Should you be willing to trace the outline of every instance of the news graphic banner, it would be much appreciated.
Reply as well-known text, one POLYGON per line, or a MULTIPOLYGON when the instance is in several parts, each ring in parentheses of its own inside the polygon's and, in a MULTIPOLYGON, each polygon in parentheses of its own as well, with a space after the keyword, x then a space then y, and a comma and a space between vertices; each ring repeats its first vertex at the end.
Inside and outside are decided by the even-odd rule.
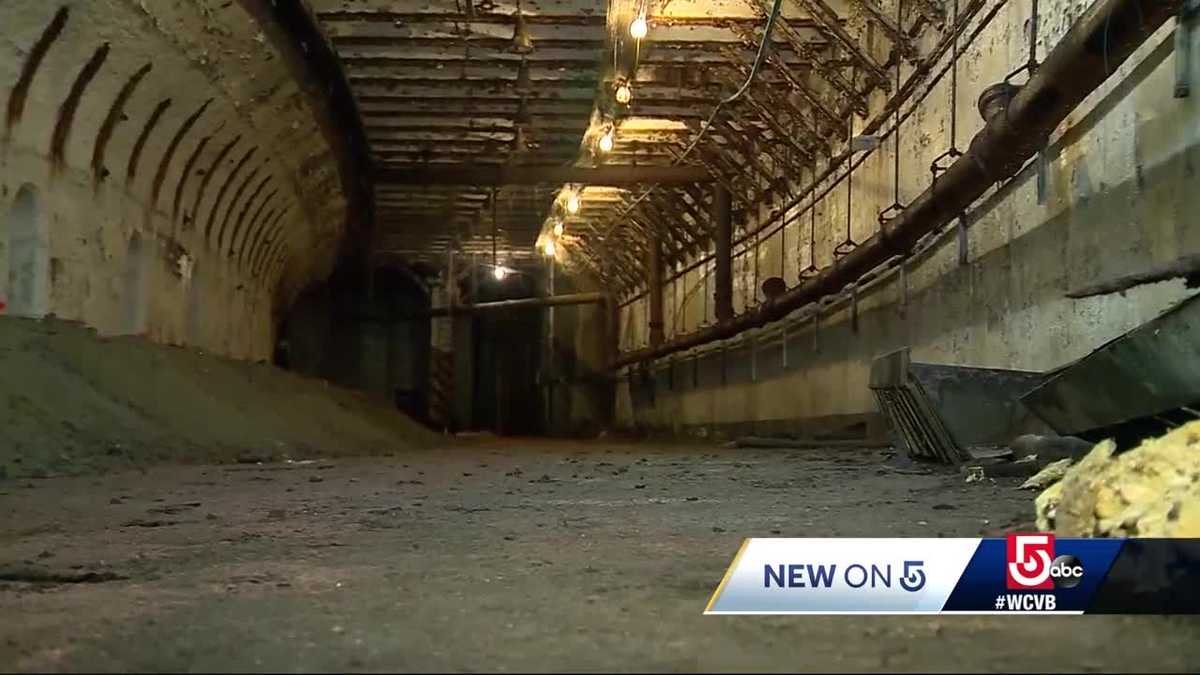
POLYGON ((704 611, 714 615, 761 614, 978 614, 1057 613, 1200 614, 1200 539, 1095 539, 1057 538, 1051 533, 1013 534, 1006 538, 912 539, 745 539, 704 611))

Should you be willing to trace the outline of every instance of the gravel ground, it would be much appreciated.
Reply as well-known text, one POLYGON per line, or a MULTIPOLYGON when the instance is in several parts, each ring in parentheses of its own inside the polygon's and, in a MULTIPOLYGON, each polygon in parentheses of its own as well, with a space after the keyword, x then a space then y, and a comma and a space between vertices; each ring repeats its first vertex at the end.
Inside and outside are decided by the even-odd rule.
POLYGON ((545 671, 848 670, 1196 670, 1200 665, 1197 621, 1143 617, 706 617, 701 610, 744 536, 971 536, 994 534, 1031 520, 1031 499, 1009 481, 966 484, 954 473, 911 474, 888 471, 881 450, 737 450, 681 445, 488 440, 469 445, 368 459, 249 465, 167 466, 102 476, 0 482, 0 670, 224 670, 423 670, 545 671))

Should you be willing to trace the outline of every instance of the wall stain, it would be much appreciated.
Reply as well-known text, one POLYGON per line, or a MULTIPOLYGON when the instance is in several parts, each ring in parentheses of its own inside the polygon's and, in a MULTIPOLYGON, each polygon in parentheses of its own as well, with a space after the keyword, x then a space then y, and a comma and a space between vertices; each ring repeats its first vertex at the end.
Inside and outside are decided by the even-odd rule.
POLYGON ((60 106, 58 116, 51 140, 51 161, 53 169, 61 169, 65 162, 65 149, 79 104, 88 86, 97 74, 106 60, 111 46, 106 42, 94 52, 92 56, 82 69, 72 85, 67 97, 60 106))
POLYGON ((261 272, 264 262, 269 256, 270 251, 280 238, 281 232, 281 223, 285 215, 289 212, 291 207, 289 206, 281 211, 271 222, 267 228, 269 233, 261 246, 257 256, 252 261, 251 267, 252 275, 257 275, 261 272))
POLYGON ((6 119, 6 137, 11 133, 12 128, 21 120, 30 87, 40 65, 50 48, 62 33, 69 17, 69 8, 65 6, 59 9, 29 53, 19 78, 11 93, 8 103, 6 119))
POLYGON ((192 225, 197 225, 200 218, 200 208, 202 201, 211 182, 221 165, 236 146, 241 140, 241 135, 235 137, 226 145, 220 150, 210 166, 203 176, 193 204, 192 213, 192 225))
MULTIPOLYGON (((258 151, 258 146, 250 148, 227 176, 216 196, 205 228, 205 239, 213 249, 220 251, 220 237, 218 232, 218 238, 214 241, 212 237, 213 228, 225 197, 240 173, 258 151)), ((226 212, 226 219, 232 207, 232 203, 226 212)))
POLYGON ((246 239, 239 251, 237 266, 243 269, 264 235, 265 224, 272 216, 277 209, 272 208, 266 217, 262 217, 264 209, 274 198, 278 194, 278 190, 274 190, 265 199, 254 216, 250 221, 246 239))
POLYGON ((98 132, 94 145, 91 164, 94 184, 98 187, 101 182, 107 177, 108 172, 104 165, 106 149, 118 123, 126 119, 124 112, 125 107, 143 78, 152 70, 152 64, 148 63, 141 68, 125 83, 112 104, 107 115, 98 132))
POLYGON ((172 104, 172 99, 168 98, 158 103, 148 119, 132 149, 127 166, 126 177, 126 183, 132 183, 136 176, 141 157, 149 137, 161 120, 164 114, 172 104))
POLYGON ((255 202, 273 178, 273 175, 266 175, 248 198, 239 214, 232 234, 230 240, 230 245, 227 254, 228 257, 233 257, 238 245, 238 237, 239 233, 243 233, 242 244, 248 235, 248 230, 243 231, 243 226, 246 221, 246 217, 255 202))
POLYGON ((259 222, 260 217, 268 204, 275 198, 278 193, 278 188, 275 188, 268 194, 264 198, 251 218, 247 223, 247 227, 246 234, 238 251, 238 259, 237 264, 241 268, 246 258, 247 249, 253 246, 253 243, 262 233, 260 228, 255 235, 255 224, 259 222))
POLYGON ((217 236, 217 251, 219 252, 225 249, 225 237, 230 221, 234 219, 234 213, 241 199, 260 174, 264 166, 259 166, 250 172, 247 176, 243 178, 238 188, 234 193, 230 201, 217 236))
MULTIPOLYGON (((210 135, 202 138, 185 164, 180 176, 175 192, 172 211, 172 222, 178 221, 182 197, 188 178, 192 175, 194 167, 204 150, 211 141, 214 136, 210 135)), ((187 213, 183 217, 188 218, 187 213)))
POLYGON ((186 119, 178 130, 161 158, 152 186, 150 205, 156 207, 169 166, 179 146, 186 135, 197 122, 213 101, 213 99, 209 99, 204 103, 190 116, 186 119))

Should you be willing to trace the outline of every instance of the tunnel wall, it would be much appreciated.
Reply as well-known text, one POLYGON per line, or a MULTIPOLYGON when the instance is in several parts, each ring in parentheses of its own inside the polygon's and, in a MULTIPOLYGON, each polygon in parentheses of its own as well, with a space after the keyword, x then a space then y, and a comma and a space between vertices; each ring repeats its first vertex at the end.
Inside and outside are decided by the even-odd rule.
MULTIPOLYGON (((553 355, 543 358, 542 398, 547 407, 548 433, 561 436, 583 437, 592 436, 612 425, 614 390, 606 369, 606 363, 613 337, 608 325, 606 304, 584 304, 546 307, 544 311, 547 331, 554 338, 545 348, 553 355)), ((600 291, 602 286, 586 277, 572 277, 558 270, 553 287, 546 294, 561 295, 600 291)))
POLYGON ((99 0, 64 4, 39 0, 9 0, 0 7, 0 224, 0 297, 5 313, 36 317, 49 314, 86 323, 104 334, 142 334, 158 342, 193 346, 235 358, 269 358, 273 341, 273 314, 310 280, 328 273, 346 216, 336 167, 305 97, 253 18, 238 2, 99 0))
MULTIPOLYGON (((1195 96, 1175 100, 1174 25, 1171 21, 1061 125, 1043 155, 1012 180, 991 190, 968 214, 965 259, 961 263, 956 228, 947 227, 932 248, 858 291, 856 304, 843 294, 814 320, 803 309, 786 320, 727 341, 623 371, 618 383, 617 418, 621 426, 689 432, 810 432, 853 425, 879 430, 876 406, 867 385, 871 359, 895 349, 910 346, 914 360, 1041 371, 1062 366, 1156 315, 1188 294, 1180 280, 1145 286, 1118 294, 1075 300, 1064 297, 1067 291, 1200 252, 1200 229, 1191 222, 1200 205, 1200 192, 1194 189, 1200 137, 1200 103, 1195 96)), ((802 203, 788 227, 734 253, 734 293, 737 312, 762 301, 757 285, 769 276, 782 276, 791 287, 810 262, 821 268, 833 264, 833 248, 847 237, 847 185, 843 180, 815 204, 815 227, 802 203)), ((963 151, 983 123, 974 107, 979 93, 1027 61, 1030 3, 1009 2, 964 51, 959 63, 958 148, 963 151)), ((950 77, 941 79, 900 126, 900 203, 913 199, 931 183, 930 163, 950 147, 950 77)), ((894 137, 887 137, 852 174, 851 237, 860 242, 878 230, 878 213, 893 204, 894 137)), ((664 289, 667 338, 713 322, 711 263, 668 283, 664 289)), ((1090 3, 1042 1, 1038 53, 1042 59, 1090 3)), ((634 349, 648 344, 647 303, 642 296, 621 309, 620 349, 634 349)), ((1195 46, 1189 72, 1200 72, 1195 46)), ((746 205, 752 224, 758 207, 746 205)))
POLYGON ((346 278, 340 275, 305 289, 290 307, 282 329, 286 352, 280 365, 299 373, 324 379, 366 394, 378 401, 401 409, 421 422, 428 418, 430 339, 430 322, 421 316, 429 307, 430 295, 408 277, 388 268, 374 269, 373 285, 369 291, 358 284, 346 284, 346 278))

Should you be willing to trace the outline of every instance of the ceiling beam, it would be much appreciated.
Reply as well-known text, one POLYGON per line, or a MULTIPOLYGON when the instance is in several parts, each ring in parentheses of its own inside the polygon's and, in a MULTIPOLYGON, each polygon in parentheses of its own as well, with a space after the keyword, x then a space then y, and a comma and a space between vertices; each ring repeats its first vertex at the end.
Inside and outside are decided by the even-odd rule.
MULTIPOLYGON (((336 10, 317 13, 318 18, 325 22, 389 23, 397 26, 434 23, 463 23, 501 25, 515 25, 515 18, 513 13, 475 13, 472 17, 462 13, 377 11, 371 10, 336 10)), ((756 17, 710 16, 656 16, 652 20, 655 27, 694 27, 727 28, 737 25, 760 24, 761 20, 756 17)), ((605 28, 608 14, 539 14, 523 13, 522 18, 527 25, 564 26, 586 26, 605 28)), ((809 19, 791 18, 791 23, 799 28, 813 28, 817 25, 809 19)))
POLYGON ((588 185, 622 186, 644 184, 679 185, 709 182, 713 179, 704 167, 691 165, 673 166, 621 166, 575 167, 555 165, 503 166, 475 166, 447 167, 427 165, 423 166, 376 168, 372 175, 378 184, 403 184, 524 185, 548 183, 578 183, 588 185))

